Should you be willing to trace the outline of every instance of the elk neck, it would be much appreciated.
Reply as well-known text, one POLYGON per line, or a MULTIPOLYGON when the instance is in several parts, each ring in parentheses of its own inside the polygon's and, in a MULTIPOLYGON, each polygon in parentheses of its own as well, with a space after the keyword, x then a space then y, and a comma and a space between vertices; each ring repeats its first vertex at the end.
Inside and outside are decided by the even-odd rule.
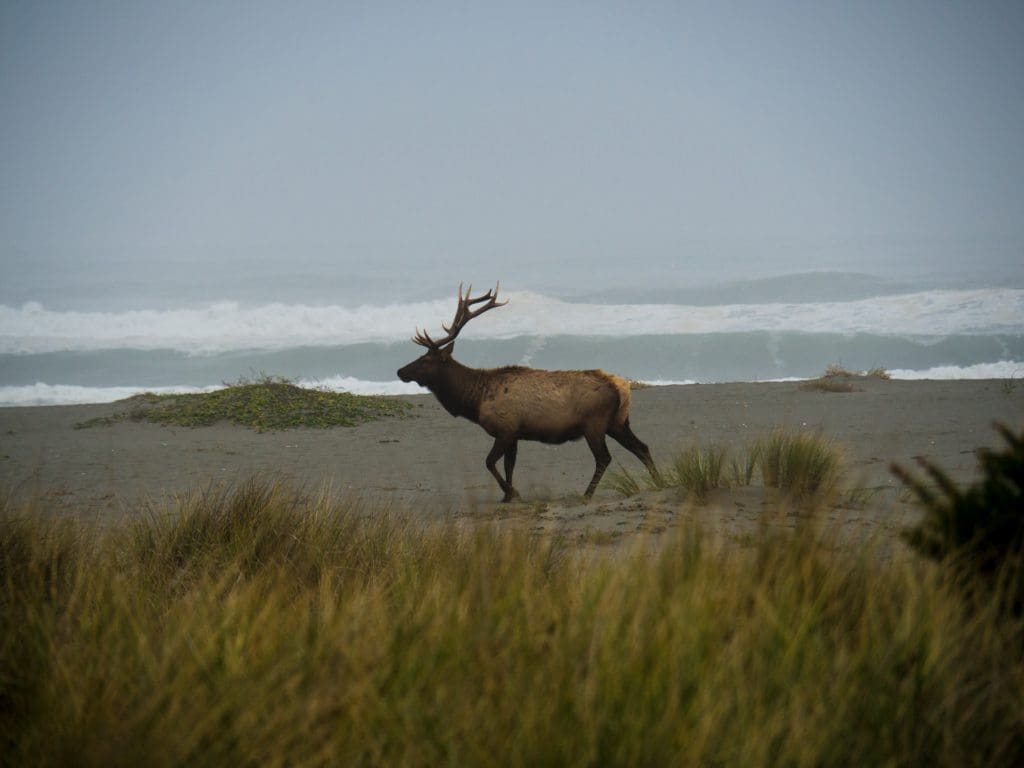
POLYGON ((478 421, 480 407, 488 380, 488 371, 468 367, 452 359, 444 366, 436 383, 429 387, 445 409, 454 416, 461 416, 474 422, 478 421))

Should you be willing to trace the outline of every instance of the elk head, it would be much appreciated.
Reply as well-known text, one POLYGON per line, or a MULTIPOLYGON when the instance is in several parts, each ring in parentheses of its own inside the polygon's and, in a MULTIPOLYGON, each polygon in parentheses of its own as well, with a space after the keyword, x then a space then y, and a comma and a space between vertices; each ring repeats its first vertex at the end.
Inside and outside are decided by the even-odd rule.
POLYGON ((507 301, 497 302, 499 284, 485 294, 474 298, 470 297, 472 286, 468 288, 464 295, 460 284, 458 294, 458 304, 454 319, 450 324, 442 326, 447 334, 443 339, 433 340, 426 332, 418 329, 412 340, 417 344, 427 348, 427 352, 423 355, 397 371, 397 375, 404 382, 414 381, 421 385, 432 389, 440 380, 443 370, 451 364, 455 340, 462 328, 472 319, 495 307, 506 305, 507 301), (474 310, 473 307, 479 304, 484 305, 474 310))

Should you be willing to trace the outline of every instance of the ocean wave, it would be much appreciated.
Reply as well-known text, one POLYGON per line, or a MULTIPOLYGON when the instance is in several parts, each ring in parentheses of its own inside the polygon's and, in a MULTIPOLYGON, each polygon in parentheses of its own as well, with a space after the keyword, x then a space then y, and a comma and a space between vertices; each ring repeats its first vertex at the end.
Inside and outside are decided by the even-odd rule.
MULTIPOLYGON (((94 404, 110 403, 144 393, 163 394, 194 394, 210 392, 225 388, 224 384, 208 386, 164 386, 160 387, 126 386, 97 387, 40 383, 32 385, 0 387, 0 407, 94 404)), ((428 392, 414 383, 406 383, 399 381, 365 381, 344 375, 320 380, 296 380, 297 386, 334 391, 342 391, 365 395, 399 395, 420 394, 428 392)))
POLYGON ((1016 379, 1024 377, 1024 362, 1008 361, 991 362, 966 366, 946 365, 936 366, 923 370, 893 369, 887 371, 892 379, 913 380, 920 380, 933 379, 938 380, 961 379, 1016 379))
POLYGON ((208 392, 223 388, 222 385, 203 387, 182 386, 178 387, 134 387, 128 386, 94 387, 74 385, 37 383, 29 386, 10 386, 0 387, 0 407, 92 404, 99 404, 113 402, 146 392, 157 394, 187 394, 208 392))
POLYGON ((339 392, 348 392, 361 395, 403 395, 426 394, 428 390, 413 382, 408 383, 397 380, 391 381, 368 381, 346 376, 335 376, 322 379, 310 380, 303 379, 296 382, 299 386, 324 389, 339 392))
POLYGON ((657 379, 643 379, 636 382, 644 386, 654 387, 665 386, 677 386, 692 385, 698 383, 696 380, 689 379, 681 380, 657 379))
MULTIPOLYGON (((109 403, 147 392, 158 394, 185 394, 209 392, 224 388, 224 384, 204 387, 190 386, 137 387, 127 386, 93 387, 86 386, 37 383, 29 386, 0 386, 0 407, 41 406, 109 403)), ((892 378, 901 380, 1014 379, 1024 377, 1024 362, 1000 361, 1001 362, 962 366, 944 365, 921 370, 894 369, 887 371, 892 378)), ((299 386, 368 395, 404 395, 427 394, 428 390, 415 384, 398 381, 368 381, 340 375, 321 379, 304 379, 296 381, 299 386)), ((678 380, 653 379, 642 380, 642 384, 654 387, 696 384, 696 380, 688 379, 678 380)), ((766 380, 773 382, 795 382, 805 380, 805 377, 782 377, 766 380)))
MULTIPOLYGON (((506 339, 518 337, 683 335, 759 331, 779 332, 854 333, 938 337, 955 334, 1024 333, 1024 289, 930 290, 841 302, 746 304, 703 306, 664 304, 597 304, 568 302, 529 292, 511 293, 509 306, 468 327, 465 338, 506 339)), ((248 307, 235 302, 218 302, 199 308, 113 312, 53 311, 33 301, 16 308, 0 304, 0 353, 13 354, 110 349, 169 349, 199 354, 251 349, 273 349, 406 341, 417 327, 436 329, 451 317, 455 304, 452 298, 388 306, 319 306, 275 303, 248 307)))

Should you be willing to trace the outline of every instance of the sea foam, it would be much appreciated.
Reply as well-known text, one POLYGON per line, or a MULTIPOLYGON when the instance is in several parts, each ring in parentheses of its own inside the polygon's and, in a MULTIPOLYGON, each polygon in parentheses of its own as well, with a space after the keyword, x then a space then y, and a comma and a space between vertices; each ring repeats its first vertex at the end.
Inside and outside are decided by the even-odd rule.
MULTIPOLYGON (((226 385, 200 387, 192 386, 135 387, 127 386, 97 387, 38 383, 28 386, 0 386, 0 407, 93 404, 109 403, 146 392, 157 394, 185 394, 209 392, 221 389, 226 385)), ((887 371, 893 379, 913 380, 990 379, 1015 379, 1024 377, 1024 362, 1001 361, 967 366, 938 366, 923 370, 895 369, 887 371)), ((299 386, 368 395, 403 395, 428 394, 427 390, 414 383, 405 383, 398 381, 368 381, 342 375, 319 379, 303 379, 296 382, 299 386)), ((647 380, 642 383, 648 386, 692 385, 694 380, 647 380)), ((776 382, 795 382, 804 380, 798 376, 769 380, 776 382)))
POLYGON ((983 363, 966 366, 945 365, 932 367, 924 370, 892 369, 887 371, 892 378, 907 380, 921 380, 934 379, 938 380, 961 379, 1015 379, 1024 378, 1024 362, 1010 361, 1000 361, 991 363, 983 363))
MULTIPOLYGON (((0 387, 0 407, 95 404, 110 403, 143 393, 164 394, 194 394, 210 392, 225 388, 224 384, 201 387, 184 385, 155 387, 131 386, 94 387, 73 385, 49 384, 40 382, 33 385, 0 387)), ((416 384, 397 381, 367 381, 345 376, 338 376, 319 380, 299 380, 295 382, 298 386, 367 395, 399 395, 420 394, 428 392, 416 384)))
MULTIPOLYGON (((511 293, 509 306, 466 328, 466 338, 511 338, 515 337, 679 335, 757 331, 790 331, 925 336, 1024 332, 1024 289, 1008 289, 939 290, 877 297, 846 302, 745 304, 698 306, 666 304, 601 304, 568 302, 529 292, 511 293)), ((0 353, 12 354, 109 349, 169 349, 199 354, 248 349, 279 349, 407 340, 418 327, 434 334, 452 315, 454 301, 450 298, 388 306, 369 305, 356 307, 273 303, 249 307, 236 302, 220 302, 197 308, 111 312, 56 311, 32 301, 16 308, 0 304, 0 353)))

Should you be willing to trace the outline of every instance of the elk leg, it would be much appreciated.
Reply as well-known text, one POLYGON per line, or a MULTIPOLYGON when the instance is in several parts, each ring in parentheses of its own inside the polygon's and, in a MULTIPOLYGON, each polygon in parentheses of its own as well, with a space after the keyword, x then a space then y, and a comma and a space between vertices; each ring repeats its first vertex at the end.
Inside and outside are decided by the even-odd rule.
POLYGON ((495 442, 486 459, 486 467, 495 478, 504 493, 503 502, 508 502, 518 497, 518 493, 512 487, 511 482, 507 482, 499 473, 496 466, 498 459, 506 455, 510 449, 515 457, 516 445, 515 440, 510 440, 500 437, 495 439, 495 442))
POLYGON ((611 461, 611 457, 603 434, 586 435, 587 442, 594 456, 595 462, 595 469, 594 474, 584 494, 585 499, 591 498, 607 467, 611 461))
POLYGON ((517 455, 518 441, 513 441, 505 453, 504 460, 505 478, 507 483, 510 488, 512 487, 512 477, 517 455))
POLYGON ((660 474, 651 456, 648 446, 639 439, 632 431, 627 418, 622 426, 609 430, 608 434, 642 461, 656 483, 660 486, 662 482, 660 474))

